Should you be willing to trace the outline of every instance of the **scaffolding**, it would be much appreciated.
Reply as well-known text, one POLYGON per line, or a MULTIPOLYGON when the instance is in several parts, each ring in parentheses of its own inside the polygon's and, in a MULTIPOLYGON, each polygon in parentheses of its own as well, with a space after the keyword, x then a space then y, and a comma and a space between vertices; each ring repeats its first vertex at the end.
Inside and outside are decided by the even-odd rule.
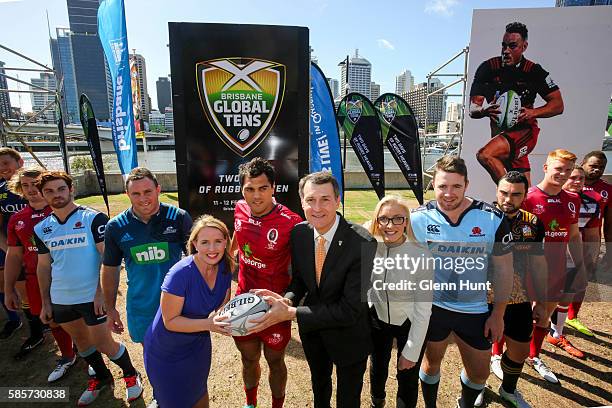
MULTIPOLYGON (((461 156, 463 133, 464 114, 466 105, 466 96, 467 78, 469 45, 427 75, 427 91, 425 113, 425 131, 424 131, 421 155, 423 166, 427 158, 440 155, 440 149, 435 149, 434 146, 445 145, 442 149, 442 155, 452 155, 461 156), (444 98, 451 97, 460 97, 463 108, 459 111, 458 130, 454 132, 444 133, 427 133, 429 122, 429 107, 431 98, 440 94, 444 94, 444 98), (457 78, 449 84, 430 92, 432 79, 441 77, 452 78, 457 78), (455 61, 463 58, 463 72, 455 73, 441 72, 455 61), (455 87, 461 83, 461 93, 454 93, 448 94, 444 93, 448 89, 455 87)), ((423 169, 424 184, 426 185, 425 190, 429 189, 431 184, 433 172, 434 164, 423 169)))
POLYGON ((36 119, 54 108, 61 109, 63 82, 56 71, 46 65, 39 62, 1 44, 0 49, 6 51, 23 59, 35 65, 38 68, 14 67, 2 67, 0 70, 0 76, 17 83, 26 85, 30 88, 25 90, 19 89, 0 89, 0 93, 20 93, 52 95, 51 100, 40 110, 28 118, 24 123, 12 124, 0 112, 0 142, 5 148, 10 140, 15 138, 41 167, 46 168, 42 161, 37 157, 32 149, 27 142, 27 138, 32 136, 44 138, 50 141, 57 140, 59 145, 63 136, 58 126, 54 131, 33 132, 28 129, 28 125, 35 123, 36 119), (55 89, 49 89, 20 79, 16 76, 11 75, 6 72, 28 72, 47 73, 53 76, 56 84, 55 89))

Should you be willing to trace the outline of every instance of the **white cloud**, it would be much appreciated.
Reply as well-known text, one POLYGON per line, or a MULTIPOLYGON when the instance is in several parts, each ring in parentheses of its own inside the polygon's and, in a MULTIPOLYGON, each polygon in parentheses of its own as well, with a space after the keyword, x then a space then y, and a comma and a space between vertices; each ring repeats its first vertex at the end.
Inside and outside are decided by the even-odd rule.
POLYGON ((425 7, 425 12, 432 14, 439 14, 447 17, 452 16, 454 12, 453 8, 458 4, 458 0, 429 0, 425 7))
POLYGON ((377 42, 379 47, 382 48, 389 50, 394 50, 395 48, 395 47, 392 43, 385 39, 378 39, 377 42))

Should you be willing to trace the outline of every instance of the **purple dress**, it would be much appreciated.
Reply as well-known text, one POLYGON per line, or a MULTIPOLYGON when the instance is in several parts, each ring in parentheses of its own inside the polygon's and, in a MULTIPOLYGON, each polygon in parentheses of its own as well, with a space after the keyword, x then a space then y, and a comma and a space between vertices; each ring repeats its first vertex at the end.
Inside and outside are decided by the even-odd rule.
MULTIPOLYGON (((148 377, 154 391, 154 396, 161 408, 191 408, 207 391, 207 382, 211 361, 211 341, 209 332, 185 333, 175 332, 167 330, 164 325, 160 306, 152 323, 146 333, 144 341, 144 362, 148 377)), ((219 265, 216 281, 213 290, 209 287, 201 275, 194 261, 193 256, 189 256, 176 263, 167 274, 161 287, 162 291, 185 298, 181 316, 198 319, 207 318, 210 313, 221 305, 231 284, 231 275, 223 261, 219 265)))

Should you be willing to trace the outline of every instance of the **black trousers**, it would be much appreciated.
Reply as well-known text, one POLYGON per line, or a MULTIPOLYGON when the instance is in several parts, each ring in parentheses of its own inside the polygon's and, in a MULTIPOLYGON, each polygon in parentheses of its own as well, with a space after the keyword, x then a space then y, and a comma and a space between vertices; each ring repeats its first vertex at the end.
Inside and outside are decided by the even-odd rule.
MULTIPOLYGON (((314 398, 314 408, 331 408, 330 404, 332 392, 332 380, 333 362, 326 350, 319 336, 315 335, 311 335, 302 337, 302 344, 311 373, 311 379, 314 398)), ((337 385, 336 400, 336 408, 361 408, 360 402, 364 376, 367 364, 367 358, 364 359, 350 365, 336 366, 337 385)))
MULTIPOLYGON (((389 366, 394 338, 397 343, 397 359, 398 365, 401 352, 407 340, 411 325, 410 321, 407 319, 402 326, 391 325, 379 319, 373 306, 370 310, 372 325, 372 335, 374 346, 374 350, 371 356, 370 377, 371 386, 370 387, 371 396, 376 399, 385 399, 386 395, 385 387, 388 376, 389 366)), ((414 367, 410 369, 398 371, 396 375, 398 386, 396 401, 396 408, 415 407, 417 405, 419 381, 419 370, 425 347, 423 347, 418 360, 414 367)))

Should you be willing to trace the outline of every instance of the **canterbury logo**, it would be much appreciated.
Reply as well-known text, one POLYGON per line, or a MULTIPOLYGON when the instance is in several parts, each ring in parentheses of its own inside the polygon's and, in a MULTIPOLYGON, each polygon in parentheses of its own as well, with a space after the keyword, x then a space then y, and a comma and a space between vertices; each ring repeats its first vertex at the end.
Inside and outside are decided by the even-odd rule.
POLYGON ((202 107, 212 127, 224 143, 238 155, 245 156, 254 150, 266 138, 273 126, 281 107, 285 89, 285 66, 278 62, 239 57, 237 58, 225 58, 200 62, 196 64, 198 87, 202 107))

